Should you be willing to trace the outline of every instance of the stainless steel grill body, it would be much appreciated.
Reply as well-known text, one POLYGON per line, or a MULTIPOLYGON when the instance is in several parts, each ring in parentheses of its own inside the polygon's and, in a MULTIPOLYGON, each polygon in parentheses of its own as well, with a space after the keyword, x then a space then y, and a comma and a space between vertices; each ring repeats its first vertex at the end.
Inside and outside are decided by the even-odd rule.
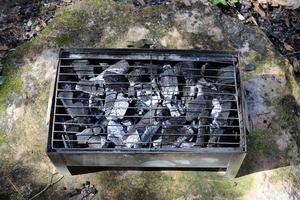
POLYGON ((114 49, 61 49, 52 99, 49 128, 49 135, 47 153, 57 168, 67 174, 78 174, 104 170, 130 169, 135 170, 191 170, 226 171, 226 176, 231 178, 235 176, 246 154, 246 136, 248 120, 239 71, 238 54, 234 52, 218 52, 190 50, 114 49))

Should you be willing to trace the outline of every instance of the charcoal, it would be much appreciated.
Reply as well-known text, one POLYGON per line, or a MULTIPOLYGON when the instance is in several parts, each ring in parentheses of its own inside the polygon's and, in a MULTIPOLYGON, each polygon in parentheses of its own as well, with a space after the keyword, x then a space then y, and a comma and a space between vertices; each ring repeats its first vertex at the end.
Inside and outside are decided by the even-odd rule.
POLYGON ((101 136, 91 136, 88 140, 87 142, 90 149, 91 148, 103 148, 107 141, 105 137, 101 136))
POLYGON ((127 80, 123 74, 127 73, 130 67, 127 61, 123 60, 122 60, 107 68, 103 71, 96 77, 90 79, 90 81, 95 81, 101 83, 106 84, 106 86, 117 91, 118 91, 122 92, 128 88, 129 84, 128 80, 127 80), (116 82, 121 82, 120 84, 116 84, 116 82))
POLYGON ((135 86, 135 88, 137 93, 137 97, 141 102, 144 106, 148 107, 151 106, 152 93, 152 89, 150 84, 143 84, 141 83, 135 86))
POLYGON ((128 133, 130 134, 136 131, 138 131, 139 135, 143 134, 143 133, 148 125, 150 125, 153 121, 154 123, 154 119, 156 110, 155 111, 156 105, 152 110, 148 111, 141 119, 138 123, 131 128, 130 128, 128 133))
POLYGON ((136 97, 136 91, 134 86, 129 86, 128 89, 128 97, 132 97, 132 98, 136 97))
POLYGON ((76 119, 65 120, 67 121, 63 122, 63 128, 64 132, 79 132, 80 128, 78 125, 72 125, 77 123, 77 119, 75 118, 76 119))
MULTIPOLYGON (((224 133, 224 129, 223 129, 219 127, 227 124, 227 118, 229 117, 230 111, 227 110, 231 109, 232 104, 230 101, 226 101, 221 103, 220 102, 218 99, 214 98, 212 104, 213 102, 213 108, 211 112, 211 116, 213 119, 212 123, 210 125, 210 133, 211 135, 208 142, 208 147, 214 146, 214 145, 219 139, 221 134, 222 135, 224 133)), ((223 95, 223 99, 226 100, 232 100, 233 97, 223 95)))
POLYGON ((85 79, 90 78, 94 76, 94 67, 90 65, 88 65, 88 60, 75 60, 77 61, 73 61, 73 68, 77 75, 79 79, 85 79))
POLYGON ((61 92, 57 95, 61 98, 62 98, 61 100, 68 114, 73 118, 74 118, 81 115, 85 115, 87 114, 87 110, 84 108, 82 103, 81 102, 77 102, 73 103, 72 97, 73 99, 73 92, 61 92))
POLYGON ((153 139, 153 143, 152 141, 154 147, 159 147, 162 143, 162 139, 161 135, 158 139, 154 140, 153 139))
POLYGON ((89 100, 89 105, 88 103, 90 110, 90 111, 93 116, 94 114, 97 119, 99 119, 103 116, 103 112, 104 106, 102 99, 103 98, 96 97, 98 96, 90 95, 89 100))
POLYGON ((196 99, 189 102, 187 106, 186 116, 186 120, 189 121, 191 121, 195 119, 198 119, 198 116, 203 112, 206 107, 206 102, 203 95, 200 95, 199 97, 198 95, 196 99))
POLYGON ((118 93, 112 109, 111 108, 110 117, 111 115, 113 119, 114 118, 123 119, 129 105, 128 100, 128 98, 124 97, 125 96, 121 93, 118 93))
POLYGON ((75 89, 79 91, 81 91, 87 93, 91 95, 100 96, 104 95, 104 86, 103 82, 99 81, 98 81, 80 80, 77 84, 75 89))
POLYGON ((234 66, 229 66, 220 69, 217 74, 218 78, 217 83, 221 85, 218 86, 218 90, 220 91, 227 90, 232 90, 235 89, 231 86, 226 86, 229 85, 234 85, 235 83, 235 77, 234 70, 235 70, 234 66))
POLYGON ((159 123, 155 121, 156 122, 151 123, 153 124, 147 126, 145 132, 142 134, 141 139, 142 142, 148 143, 152 137, 158 130, 160 128, 160 124, 159 123))
POLYGON ((162 131, 162 146, 166 148, 167 147, 172 147, 175 142, 176 144, 177 139, 180 134, 183 134, 179 131, 178 127, 173 127, 175 128, 163 128, 162 131))
POLYGON ((107 136, 108 140, 109 140, 113 143, 118 146, 120 146, 124 145, 124 142, 123 137, 125 134, 123 127, 121 124, 112 120, 108 122, 107 131, 107 136))
POLYGON ((114 106, 114 104, 116 100, 117 96, 117 92, 113 90, 107 89, 106 90, 106 94, 105 98, 104 107, 105 116, 108 117, 109 117, 110 114, 114 106))
POLYGON ((171 118, 167 120, 162 123, 162 145, 164 146, 168 145, 173 144, 175 143, 179 135, 183 133, 180 132, 181 125, 182 126, 186 123, 186 119, 184 117, 180 117, 178 118, 171 118))
POLYGON ((193 128, 192 130, 191 126, 183 126, 183 127, 179 129, 179 133, 180 132, 185 135, 181 136, 180 135, 177 139, 176 143, 175 144, 176 147, 180 147, 182 144, 184 142, 192 137, 194 133, 193 128))
POLYGON ((131 148, 135 148, 139 146, 138 144, 141 142, 139 134, 137 131, 133 131, 135 132, 131 132, 131 133, 126 135, 126 140, 125 138, 124 142, 126 145, 126 147, 131 148))
POLYGON ((208 133, 207 132, 206 126, 208 121, 209 114, 209 111, 208 110, 204 110, 201 114, 201 117, 199 117, 197 129, 198 130, 197 135, 196 144, 194 145, 198 146, 202 146, 203 147, 205 142, 204 139, 204 135, 208 133))
POLYGON ((94 128, 89 128, 85 129, 80 133, 78 133, 76 134, 77 138, 78 144, 87 144, 88 140, 94 135, 99 135, 101 131, 101 129, 96 127, 94 128))
POLYGON ((129 81, 130 85, 133 86, 137 83, 139 82, 143 82, 145 77, 146 76, 142 76, 145 75, 147 72, 148 71, 144 68, 136 68, 139 66, 135 66, 135 68, 127 75, 126 76, 126 77, 129 81))
POLYGON ((128 90, 129 84, 128 79, 126 79, 124 75, 121 75, 115 72, 107 71, 105 73, 104 71, 103 77, 106 87, 107 87, 116 91, 121 92, 127 92, 128 90))
POLYGON ((182 148, 193 148, 195 145, 195 143, 189 142, 184 142, 179 146, 182 148))
POLYGON ((182 125, 186 123, 186 119, 183 117, 179 117, 177 118, 171 118, 167 120, 162 123, 163 128, 176 128, 176 129, 180 127, 180 125, 182 125))
POLYGON ((184 78, 186 86, 183 87, 182 92, 183 90, 182 100, 184 104, 186 104, 190 101, 194 99, 195 95, 196 89, 195 85, 197 77, 197 71, 193 70, 195 69, 194 63, 192 62, 178 62, 174 67, 175 72, 178 76, 182 75, 184 78))
POLYGON ((177 113, 176 110, 171 103, 173 96, 179 94, 178 83, 178 81, 175 73, 171 65, 164 65, 163 68, 164 72, 159 75, 159 79, 158 83, 161 88, 161 93, 164 99, 163 105, 166 105, 170 110, 171 111, 172 110, 171 116, 178 116, 180 115, 178 111, 177 113))
POLYGON ((85 60, 80 60, 72 63, 73 69, 78 77, 77 85, 69 84, 62 85, 65 91, 57 93, 65 109, 69 116, 63 125, 64 134, 61 135, 65 148, 79 147, 94 148, 176 148, 211 147, 216 146, 224 138, 223 134, 228 131, 221 126, 233 124, 234 120, 228 120, 229 115, 233 113, 229 110, 233 107, 234 96, 226 94, 234 92, 234 66, 221 67, 213 64, 207 63, 198 68, 199 63, 187 62, 179 62, 174 65, 166 63, 159 65, 155 65, 130 61, 131 65, 126 61, 122 60, 112 65, 101 63, 95 69, 85 60), (67 125, 69 121, 78 125, 67 125), (88 124, 95 124, 91 128, 88 124))

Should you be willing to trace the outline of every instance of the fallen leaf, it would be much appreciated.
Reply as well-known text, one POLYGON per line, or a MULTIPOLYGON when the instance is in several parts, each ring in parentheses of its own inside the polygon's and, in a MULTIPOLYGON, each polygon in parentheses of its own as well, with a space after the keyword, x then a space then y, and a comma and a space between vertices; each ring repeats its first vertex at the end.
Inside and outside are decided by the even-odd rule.
POLYGON ((71 3, 73 1, 71 0, 63 0, 64 3, 71 3))
POLYGON ((291 45, 285 42, 284 41, 284 45, 283 43, 285 49, 288 51, 293 51, 294 49, 291 45))
POLYGON ((258 2, 253 2, 253 4, 254 8, 253 8, 255 12, 256 12, 263 18, 267 17, 266 16, 266 14, 264 10, 263 10, 258 2))
POLYGON ((45 28, 47 25, 45 21, 43 20, 41 20, 40 23, 43 28, 45 28))
POLYGON ((19 22, 20 22, 22 18, 20 17, 22 16, 17 15, 15 18, 16 21, 19 22))
POLYGON ((4 51, 8 50, 8 47, 4 44, 2 44, 4 45, 0 44, 0 51, 4 51))
POLYGON ((295 72, 300 72, 300 64, 298 59, 297 58, 293 58, 293 65, 292 63, 295 72))

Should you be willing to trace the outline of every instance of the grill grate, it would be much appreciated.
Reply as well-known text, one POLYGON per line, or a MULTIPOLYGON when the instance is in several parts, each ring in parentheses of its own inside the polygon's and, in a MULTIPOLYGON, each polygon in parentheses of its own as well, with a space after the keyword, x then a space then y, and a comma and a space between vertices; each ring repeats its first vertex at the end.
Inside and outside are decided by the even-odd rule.
POLYGON ((243 147, 243 130, 240 106, 240 89, 238 64, 235 56, 216 55, 208 57, 191 53, 179 55, 149 51, 138 54, 106 53, 98 54, 90 52, 77 53, 61 50, 56 80, 52 120, 51 149, 99 149, 108 151, 138 149, 145 151, 158 151, 163 150, 182 151, 213 148, 221 148, 243 147))

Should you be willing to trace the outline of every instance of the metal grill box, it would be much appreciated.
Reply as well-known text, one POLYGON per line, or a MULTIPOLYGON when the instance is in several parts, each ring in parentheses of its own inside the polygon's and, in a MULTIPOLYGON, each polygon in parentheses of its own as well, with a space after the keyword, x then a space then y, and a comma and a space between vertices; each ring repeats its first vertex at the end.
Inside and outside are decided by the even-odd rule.
POLYGON ((47 153, 54 164, 61 172, 72 175, 106 170, 184 170, 207 171, 225 171, 227 177, 235 177, 246 154, 246 136, 248 124, 248 119, 239 69, 239 58, 237 52, 219 52, 192 50, 125 49, 61 49, 60 51, 54 88, 51 97, 51 106, 48 138, 47 153))

